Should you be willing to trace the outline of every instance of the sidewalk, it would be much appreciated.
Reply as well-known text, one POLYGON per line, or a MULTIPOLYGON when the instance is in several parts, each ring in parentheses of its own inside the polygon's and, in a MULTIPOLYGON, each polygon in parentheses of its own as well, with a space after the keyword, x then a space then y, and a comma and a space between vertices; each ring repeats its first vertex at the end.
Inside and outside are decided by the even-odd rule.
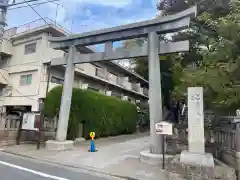
POLYGON ((141 163, 139 159, 139 155, 141 151, 149 148, 149 136, 145 133, 146 134, 125 135, 123 136, 113 137, 96 140, 96 149, 99 151, 92 153, 88 152, 90 142, 86 141, 77 146, 73 150, 67 151, 63 151, 59 152, 53 151, 48 151, 43 148, 37 151, 36 149, 36 145, 26 145, 4 147, 4 151, 6 152, 18 155, 32 158, 53 163, 94 171, 106 174, 120 177, 124 177, 129 179, 148 180, 165 180, 165 173, 161 169, 161 167, 141 163))

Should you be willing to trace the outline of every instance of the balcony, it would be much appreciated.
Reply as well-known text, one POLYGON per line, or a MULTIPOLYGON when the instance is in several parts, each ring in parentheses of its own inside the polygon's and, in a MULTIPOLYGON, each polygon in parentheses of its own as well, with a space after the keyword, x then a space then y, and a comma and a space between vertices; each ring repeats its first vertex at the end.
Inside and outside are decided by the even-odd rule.
POLYGON ((101 78, 106 79, 107 79, 107 74, 106 70, 100 68, 96 68, 95 75, 101 78))
POLYGON ((124 78, 122 77, 117 77, 117 84, 121 86, 123 86, 124 82, 124 78))
POLYGON ((108 78, 107 78, 109 82, 114 83, 112 84, 117 84, 117 80, 118 78, 115 74, 108 72, 108 78))
POLYGON ((143 88, 143 94, 146 96, 150 95, 149 94, 149 90, 147 88, 143 88))
POLYGON ((140 84, 138 83, 132 83, 132 90, 138 92, 140 91, 140 84))
POLYGON ((9 40, 3 39, 1 43, 0 44, 0 53, 6 56, 11 56, 12 54, 12 44, 9 40))

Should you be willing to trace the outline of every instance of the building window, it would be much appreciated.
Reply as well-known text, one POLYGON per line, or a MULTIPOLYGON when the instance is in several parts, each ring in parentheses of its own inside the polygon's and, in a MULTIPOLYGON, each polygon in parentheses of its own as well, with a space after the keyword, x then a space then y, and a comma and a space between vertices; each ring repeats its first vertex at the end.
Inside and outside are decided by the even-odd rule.
POLYGON ((20 85, 30 85, 32 82, 32 74, 27 74, 29 75, 21 75, 20 80, 20 85))
POLYGON ((56 77, 52 76, 51 79, 52 84, 53 83, 60 84, 64 84, 64 79, 63 79, 56 77))
POLYGON ((36 43, 32 43, 32 44, 25 45, 25 54, 29 54, 37 52, 36 51, 36 43))

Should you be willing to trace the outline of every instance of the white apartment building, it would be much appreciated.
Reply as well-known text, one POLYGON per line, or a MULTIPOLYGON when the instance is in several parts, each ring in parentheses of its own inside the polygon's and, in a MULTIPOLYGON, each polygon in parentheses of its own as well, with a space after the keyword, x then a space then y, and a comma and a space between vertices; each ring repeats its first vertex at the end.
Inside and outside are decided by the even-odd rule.
MULTIPOLYGON (((3 40, 0 46, 0 106, 5 109, 15 107, 28 107, 29 110, 34 111, 39 111, 38 102, 39 98, 45 98, 48 80, 49 78, 49 91, 54 87, 60 84, 63 84, 65 66, 49 66, 51 59, 64 56, 64 52, 55 50, 51 48, 47 38, 50 36, 64 36, 69 34, 58 26, 52 23, 46 24, 40 23, 40 25, 34 21, 31 25, 31 23, 18 27, 10 29, 5 31, 3 40)), ((106 61, 104 62, 80 64, 76 65, 74 83, 74 87, 93 90, 101 92, 109 96, 115 96, 125 100, 136 102, 136 101, 147 102, 148 98, 148 83, 145 79, 113 62, 106 61)), ((90 53, 94 51, 91 48, 85 47, 80 50, 83 53, 90 53)))

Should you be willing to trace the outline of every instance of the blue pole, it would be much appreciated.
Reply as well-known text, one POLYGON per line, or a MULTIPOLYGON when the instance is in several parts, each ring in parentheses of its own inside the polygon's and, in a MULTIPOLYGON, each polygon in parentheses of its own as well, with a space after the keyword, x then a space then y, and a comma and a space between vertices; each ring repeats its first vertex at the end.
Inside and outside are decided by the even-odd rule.
POLYGON ((92 152, 96 152, 94 140, 91 140, 90 149, 89 151, 92 152))

